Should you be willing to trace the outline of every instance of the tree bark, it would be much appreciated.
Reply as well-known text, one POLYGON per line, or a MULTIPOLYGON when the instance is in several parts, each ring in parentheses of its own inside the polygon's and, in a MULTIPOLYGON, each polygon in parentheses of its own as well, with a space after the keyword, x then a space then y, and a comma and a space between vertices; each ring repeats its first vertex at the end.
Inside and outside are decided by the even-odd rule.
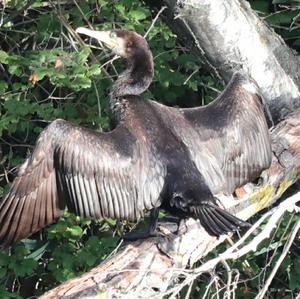
MULTIPOLYGON (((222 236, 218 239, 207 234, 196 220, 189 219, 185 225, 181 225, 177 234, 177 224, 160 222, 159 229, 167 236, 147 239, 125 244, 116 254, 89 272, 78 278, 70 280, 50 291, 40 298, 158 298, 162 298, 170 286, 175 282, 186 267, 191 266, 228 237, 222 236)), ((239 200, 228 197, 220 199, 234 215, 246 220, 263 209, 271 205, 280 198, 284 191, 295 182, 300 174, 300 110, 295 112, 271 130, 274 154, 271 167, 263 173, 264 183, 259 186, 248 185, 244 189, 244 197, 239 200)))
POLYGON ((251 9, 249 3, 244 0, 162 0, 169 8, 169 16, 167 20, 169 24, 178 35, 195 43, 200 55, 204 55, 215 71, 223 77, 226 83, 232 77, 233 72, 242 70, 246 72, 257 82, 268 105, 275 123, 286 115, 300 106, 300 59, 293 50, 286 46, 282 38, 278 35, 262 20, 251 9))

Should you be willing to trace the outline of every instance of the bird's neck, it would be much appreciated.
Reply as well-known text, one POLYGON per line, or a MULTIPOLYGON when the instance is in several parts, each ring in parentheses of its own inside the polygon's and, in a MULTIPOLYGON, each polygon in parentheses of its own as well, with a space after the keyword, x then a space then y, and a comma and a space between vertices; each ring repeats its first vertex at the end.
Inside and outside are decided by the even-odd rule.
POLYGON ((116 120, 120 120, 124 114, 126 110, 126 96, 133 95, 139 95, 145 91, 149 86, 152 80, 153 74, 153 60, 152 55, 150 51, 144 50, 146 51, 140 51, 140 53, 129 60, 128 61, 127 68, 118 78, 114 83, 110 95, 110 102, 113 115, 116 120))

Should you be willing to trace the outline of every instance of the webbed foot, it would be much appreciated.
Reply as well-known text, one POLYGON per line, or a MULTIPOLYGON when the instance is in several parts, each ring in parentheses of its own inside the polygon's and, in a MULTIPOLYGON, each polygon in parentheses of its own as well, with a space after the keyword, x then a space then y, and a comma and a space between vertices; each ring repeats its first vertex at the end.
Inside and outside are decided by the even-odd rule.
POLYGON ((122 239, 130 241, 132 241, 140 239, 144 239, 154 237, 164 236, 161 233, 156 230, 154 231, 150 231, 147 229, 144 230, 134 230, 127 233, 122 236, 122 239))
POLYGON ((131 241, 140 239, 144 239, 152 237, 164 236, 162 234, 157 231, 157 220, 159 212, 159 208, 155 208, 150 211, 150 223, 148 228, 143 230, 135 230, 127 233, 123 235, 122 239, 127 240, 131 240, 131 241))

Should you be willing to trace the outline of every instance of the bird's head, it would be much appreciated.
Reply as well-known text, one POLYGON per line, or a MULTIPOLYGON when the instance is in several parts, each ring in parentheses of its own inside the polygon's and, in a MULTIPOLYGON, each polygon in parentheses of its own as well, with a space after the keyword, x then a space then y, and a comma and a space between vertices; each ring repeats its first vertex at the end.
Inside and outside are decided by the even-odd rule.
MULTIPOLYGON (((110 95, 113 103, 115 98, 117 99, 126 95, 139 95, 147 89, 152 81, 153 73, 153 59, 152 54, 146 41, 143 37, 135 32, 126 30, 118 29, 99 31, 92 30, 80 27, 76 31, 77 33, 86 35, 97 40, 102 43, 115 54, 127 60, 127 69, 119 75, 118 79, 114 83, 110 95)), ((112 103, 112 109, 117 106, 112 103)))
POLYGON ((92 30, 82 27, 76 29, 77 33, 86 35, 97 40, 102 43, 115 54, 129 60, 134 57, 138 56, 141 51, 149 50, 148 44, 143 37, 135 32, 126 30, 119 29, 100 31, 92 30))

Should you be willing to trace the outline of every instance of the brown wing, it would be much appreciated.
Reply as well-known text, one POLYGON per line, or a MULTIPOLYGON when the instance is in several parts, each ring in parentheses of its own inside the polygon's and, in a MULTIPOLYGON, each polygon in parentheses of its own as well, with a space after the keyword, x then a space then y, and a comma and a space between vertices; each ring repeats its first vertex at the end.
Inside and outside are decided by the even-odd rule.
POLYGON ((0 203, 0 245, 7 246, 37 231, 44 226, 53 222, 62 215, 65 205, 63 201, 59 201, 57 194, 56 177, 53 160, 53 144, 48 129, 41 134, 34 151, 31 155, 20 168, 8 194, 0 203))
POLYGON ((271 143, 268 128, 264 114, 260 96, 258 94, 258 89, 255 83, 239 74, 236 74, 229 83, 225 90, 215 101, 208 105, 200 108, 186 109, 181 110, 184 119, 188 120, 191 128, 183 132, 180 128, 174 128, 182 138, 185 143, 187 143, 197 167, 204 176, 209 187, 214 194, 219 192, 232 193, 234 189, 258 177, 261 171, 269 167, 271 160, 271 143))
POLYGON ((35 149, 30 158, 22 165, 9 193, 2 201, 0 205, 0 242, 2 246, 7 246, 37 231, 46 225, 55 221, 63 212, 66 205, 73 212, 84 217, 108 217, 135 220, 141 217, 145 208, 151 208, 159 204, 159 195, 162 188, 164 169, 159 165, 152 165, 146 158, 140 163, 141 157, 147 156, 137 144, 135 139, 126 128, 120 127, 109 133, 98 133, 82 128, 77 127, 63 120, 57 120, 48 126, 40 136, 35 149), (148 177, 150 184, 145 184, 148 177))

